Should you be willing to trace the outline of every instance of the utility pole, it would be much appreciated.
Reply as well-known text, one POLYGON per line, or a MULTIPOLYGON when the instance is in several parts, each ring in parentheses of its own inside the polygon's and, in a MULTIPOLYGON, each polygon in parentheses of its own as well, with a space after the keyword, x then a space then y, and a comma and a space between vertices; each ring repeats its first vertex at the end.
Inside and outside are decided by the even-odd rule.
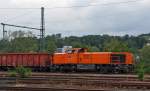
POLYGON ((40 50, 42 53, 45 49, 45 26, 44 13, 44 7, 41 7, 41 24, 40 37, 40 50))

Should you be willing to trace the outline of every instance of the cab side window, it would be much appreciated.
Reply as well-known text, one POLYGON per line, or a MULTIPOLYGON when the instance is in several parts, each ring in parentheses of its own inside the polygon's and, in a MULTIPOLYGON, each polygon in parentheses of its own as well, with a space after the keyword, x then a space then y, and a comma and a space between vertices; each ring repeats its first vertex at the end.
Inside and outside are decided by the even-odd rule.
POLYGON ((117 63, 115 62, 120 63, 125 63, 125 55, 123 54, 112 54, 111 57, 111 62, 113 63, 117 63))

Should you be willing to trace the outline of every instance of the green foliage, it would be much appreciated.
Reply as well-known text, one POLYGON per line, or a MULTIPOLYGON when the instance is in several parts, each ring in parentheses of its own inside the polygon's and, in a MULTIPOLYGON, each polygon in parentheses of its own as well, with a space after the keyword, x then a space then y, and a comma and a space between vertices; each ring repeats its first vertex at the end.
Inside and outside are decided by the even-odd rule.
POLYGON ((0 40, 0 52, 9 52, 11 50, 10 46, 10 42, 7 40, 2 40, 4 39, 0 40))
POLYGON ((145 74, 143 69, 141 69, 138 74, 138 76, 139 80, 143 81, 144 80, 144 76, 145 74))
POLYGON ((100 51, 98 47, 94 46, 90 46, 92 47, 88 47, 90 52, 99 52, 100 51))
POLYGON ((129 50, 128 45, 124 42, 117 40, 119 39, 114 39, 114 38, 110 40, 105 42, 104 45, 104 51, 113 52, 128 52, 129 50))
POLYGON ((140 80, 144 80, 144 74, 149 73, 150 73, 150 46, 144 46, 140 51, 140 63, 137 64, 137 73, 140 80))
POLYGON ((31 69, 20 66, 14 69, 15 70, 10 70, 9 73, 10 76, 14 77, 18 76, 22 78, 30 76, 32 72, 31 69))
POLYGON ((49 40, 48 42, 47 40, 46 51, 48 52, 52 52, 53 53, 56 49, 57 48, 54 42, 49 40))
POLYGON ((136 65, 136 73, 138 76, 139 80, 143 81, 144 80, 144 76, 146 72, 145 62, 144 61, 140 61, 140 63, 136 65))
POLYGON ((27 77, 31 75, 31 69, 22 67, 21 65, 20 67, 17 67, 16 70, 17 74, 18 73, 20 77, 27 77))
MULTIPOLYGON (((118 36, 100 35, 88 35, 80 37, 75 36, 65 37, 61 37, 61 34, 52 34, 54 35, 49 35, 45 37, 45 52, 50 52, 50 53, 54 52, 56 48, 60 48, 64 46, 70 46, 77 47, 88 48, 90 52, 91 51, 130 51, 137 54, 139 49, 143 48, 143 47, 148 41, 148 37, 145 37, 145 35, 136 36, 138 37, 136 37, 127 35, 123 36, 118 36)), ((28 33, 20 31, 15 31, 15 32, 11 34, 12 39, 6 40, 0 40, 0 52, 35 52, 39 51, 39 43, 40 39, 33 36, 32 32, 30 32, 28 33)), ((150 35, 146 35, 148 36, 150 35)))
POLYGON ((145 62, 150 64, 150 46, 144 46, 140 51, 140 53, 141 59, 145 61, 145 62))
POLYGON ((12 77, 16 77, 17 76, 17 72, 14 70, 9 70, 8 73, 9 71, 9 76, 12 77))
POLYGON ((11 41, 11 46, 10 44, 11 50, 11 52, 33 52, 38 50, 38 42, 35 38, 31 38, 27 37, 29 38, 25 37, 21 37, 23 38, 16 38, 11 41))

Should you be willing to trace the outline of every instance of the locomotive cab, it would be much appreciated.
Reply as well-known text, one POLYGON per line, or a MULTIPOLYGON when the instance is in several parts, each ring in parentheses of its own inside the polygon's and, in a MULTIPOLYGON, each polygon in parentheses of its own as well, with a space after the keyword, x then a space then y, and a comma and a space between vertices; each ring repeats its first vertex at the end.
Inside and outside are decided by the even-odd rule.
POLYGON ((111 63, 118 64, 124 64, 126 59, 126 55, 124 54, 111 54, 111 63))
POLYGON ((87 52, 87 48, 73 48, 72 51, 72 53, 80 53, 87 52))

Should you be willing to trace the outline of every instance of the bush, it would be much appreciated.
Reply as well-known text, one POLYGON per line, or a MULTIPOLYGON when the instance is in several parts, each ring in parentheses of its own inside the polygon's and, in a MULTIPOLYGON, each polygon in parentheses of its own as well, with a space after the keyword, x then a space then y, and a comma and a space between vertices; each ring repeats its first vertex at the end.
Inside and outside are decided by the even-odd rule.
POLYGON ((32 72, 31 69, 23 67, 24 66, 20 66, 15 69, 11 71, 10 72, 10 76, 16 77, 17 76, 21 77, 22 78, 30 76, 32 72))
POLYGON ((136 72, 138 76, 139 80, 143 81, 144 79, 144 77, 146 70, 145 66, 143 61, 142 61, 137 65, 136 70, 136 72))
POLYGON ((14 70, 9 70, 9 76, 12 77, 16 77, 17 76, 17 72, 14 70))
POLYGON ((144 75, 145 75, 144 71, 142 71, 138 73, 138 76, 139 80, 143 81, 144 79, 144 75))
POLYGON ((21 66, 19 67, 17 67, 16 70, 19 76, 22 77, 27 77, 31 75, 31 70, 29 68, 25 68, 21 66))

